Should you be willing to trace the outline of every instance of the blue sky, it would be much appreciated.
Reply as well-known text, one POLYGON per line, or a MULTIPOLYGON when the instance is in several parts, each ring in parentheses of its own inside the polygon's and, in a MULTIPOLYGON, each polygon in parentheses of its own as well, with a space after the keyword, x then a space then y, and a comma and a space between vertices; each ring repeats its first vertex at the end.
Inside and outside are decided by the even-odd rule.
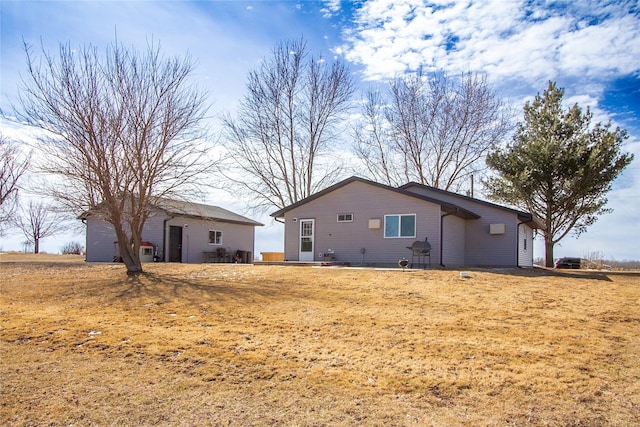
MULTIPOLYGON (((0 107, 6 112, 16 95, 17 82, 26 69, 22 40, 37 47, 42 42, 47 50, 55 51, 60 42, 78 46, 90 43, 102 48, 116 37, 126 46, 144 47, 150 39, 160 43, 165 55, 183 55, 187 52, 199 62, 193 79, 210 95, 212 125, 217 126, 216 116, 225 111, 232 111, 244 94, 247 73, 281 40, 304 37, 312 54, 329 58, 340 57, 348 62, 363 93, 368 86, 422 67, 427 70, 441 70, 453 75, 469 71, 485 73, 496 91, 519 110, 552 80, 565 89, 565 101, 592 108, 596 121, 612 121, 632 134, 623 149, 636 155, 636 160, 614 184, 608 203, 615 212, 604 216, 578 239, 567 237, 556 249, 556 256, 582 256, 594 250, 616 260, 640 259, 640 34, 640 7, 637 1, 539 1, 535 0, 437 1, 251 1, 1 1, 0 107)), ((267 216, 249 215, 267 224, 256 232, 256 252, 282 250, 282 227, 267 216)), ((246 214, 245 206, 227 194, 211 194, 207 201, 246 214)), ((2 119, 0 127, 5 136, 28 139, 24 129, 2 119)), ((5 236, 1 249, 20 249, 21 236, 5 236)), ((43 249, 56 253, 66 236, 44 240, 43 249)), ((538 243, 535 256, 544 256, 538 243)))

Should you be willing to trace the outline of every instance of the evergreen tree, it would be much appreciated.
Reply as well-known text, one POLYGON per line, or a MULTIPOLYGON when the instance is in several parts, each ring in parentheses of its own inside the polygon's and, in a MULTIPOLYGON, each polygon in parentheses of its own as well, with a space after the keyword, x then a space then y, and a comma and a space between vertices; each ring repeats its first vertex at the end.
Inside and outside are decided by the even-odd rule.
POLYGON ((551 81, 541 97, 539 93, 532 102, 527 102, 524 108, 524 122, 519 124, 511 144, 493 151, 487 156, 487 163, 498 175, 485 181, 489 197, 497 201, 508 203, 529 211, 544 222, 545 256, 545 266, 553 267, 553 247, 572 231, 577 237, 597 220, 598 216, 612 211, 605 207, 607 202, 606 194, 610 191, 612 183, 633 159, 633 154, 620 154, 622 142, 629 137, 627 132, 617 127, 613 130, 611 123, 591 125, 592 114, 587 107, 586 113, 576 104, 565 111, 562 106, 564 90, 551 81))

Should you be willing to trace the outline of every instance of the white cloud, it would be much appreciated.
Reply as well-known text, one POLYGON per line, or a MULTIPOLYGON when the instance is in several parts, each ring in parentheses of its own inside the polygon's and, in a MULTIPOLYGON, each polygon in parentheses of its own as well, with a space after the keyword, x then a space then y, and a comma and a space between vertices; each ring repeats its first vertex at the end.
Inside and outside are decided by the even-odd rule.
POLYGON ((370 79, 390 78, 399 72, 410 71, 420 66, 430 69, 443 69, 453 73, 471 70, 485 72, 494 80, 522 79, 532 83, 556 78, 558 74, 573 76, 588 76, 602 74, 624 75, 638 70, 640 53, 640 18, 627 12, 624 5, 612 5, 606 9, 590 11, 592 15, 599 15, 600 23, 588 25, 585 18, 569 5, 564 10, 542 9, 543 5, 537 5, 538 9, 529 10, 525 2, 495 0, 443 3, 425 7, 421 1, 411 0, 391 2, 380 0, 371 0, 358 11, 355 27, 346 32, 347 43, 341 47, 348 60, 364 65, 365 76, 370 79))
MULTIPOLYGON (((640 16, 630 12, 628 2, 595 3, 569 2, 554 3, 508 0, 429 1, 428 5, 418 0, 369 0, 357 11, 354 26, 344 31, 345 42, 338 50, 349 60, 362 66, 364 78, 371 80, 384 80, 422 67, 426 70, 443 70, 449 74, 473 71, 484 73, 504 96, 521 106, 546 88, 550 79, 566 89, 565 106, 577 104, 594 112, 593 123, 606 122, 616 117, 600 103, 612 80, 640 73, 640 16)), ((640 252, 640 226, 632 219, 637 217, 640 188, 639 152, 638 139, 629 139, 622 150, 635 153, 636 160, 614 184, 608 206, 614 208, 614 214, 605 215, 578 240, 566 238, 555 255, 583 255, 586 249, 611 251, 606 255, 635 260, 640 252)))
POLYGON ((558 60, 561 68, 564 72, 575 73, 585 73, 590 76, 601 74, 614 75, 621 75, 630 74, 640 69, 640 20, 636 17, 630 15, 609 20, 599 25, 586 27, 574 32, 563 34, 562 42, 559 48, 558 60))
POLYGON ((341 10, 341 0, 328 0, 324 2, 325 6, 321 10, 321 11, 324 15, 322 16, 325 18, 329 18, 333 16, 341 10))

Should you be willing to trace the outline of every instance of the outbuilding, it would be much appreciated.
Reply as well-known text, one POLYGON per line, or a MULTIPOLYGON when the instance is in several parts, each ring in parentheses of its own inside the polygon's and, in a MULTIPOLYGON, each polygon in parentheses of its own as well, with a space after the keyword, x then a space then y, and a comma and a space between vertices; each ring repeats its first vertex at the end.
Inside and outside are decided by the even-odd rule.
MULTIPOLYGON (((167 199, 161 199, 152 206, 152 212, 145 224, 142 234, 141 257, 142 262, 156 261, 190 263, 213 262, 236 262, 249 263, 253 261, 255 242, 255 227, 263 224, 220 207, 196 203, 167 199)), ((86 260, 90 262, 110 262, 119 260, 119 250, 113 226, 97 215, 94 209, 86 212, 80 217, 86 225, 86 260)))

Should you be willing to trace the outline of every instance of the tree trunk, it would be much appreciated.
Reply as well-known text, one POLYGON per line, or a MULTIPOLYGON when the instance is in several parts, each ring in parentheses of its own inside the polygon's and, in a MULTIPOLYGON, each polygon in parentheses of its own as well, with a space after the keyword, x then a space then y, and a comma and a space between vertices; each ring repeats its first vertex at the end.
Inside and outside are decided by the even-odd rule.
POLYGON ((121 250, 122 261, 125 265, 127 269, 127 275, 131 276, 136 275, 144 272, 141 265, 140 257, 133 254, 131 250, 121 250))
POLYGON ((554 244, 552 240, 552 236, 549 236, 545 234, 545 266, 551 268, 555 267, 554 266, 554 259, 553 254, 554 244))
POLYGON ((134 251, 134 248, 128 237, 121 226, 114 226, 118 240, 118 244, 121 258, 127 269, 127 275, 131 276, 143 273, 142 267, 139 254, 134 251))
POLYGON ((39 253, 39 239, 35 238, 34 241, 34 253, 37 254, 39 253))

